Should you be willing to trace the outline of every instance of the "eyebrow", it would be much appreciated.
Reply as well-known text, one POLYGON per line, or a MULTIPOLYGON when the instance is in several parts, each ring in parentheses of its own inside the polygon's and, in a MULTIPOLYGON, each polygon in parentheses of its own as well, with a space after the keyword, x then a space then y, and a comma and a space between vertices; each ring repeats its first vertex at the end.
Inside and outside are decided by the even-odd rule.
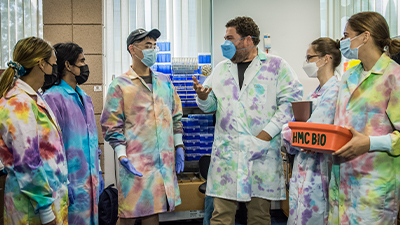
MULTIPOLYGON (((145 45, 149 45, 147 44, 153 45, 153 43, 151 42, 146 42, 145 45)), ((156 44, 155 42, 154 44, 156 44)))

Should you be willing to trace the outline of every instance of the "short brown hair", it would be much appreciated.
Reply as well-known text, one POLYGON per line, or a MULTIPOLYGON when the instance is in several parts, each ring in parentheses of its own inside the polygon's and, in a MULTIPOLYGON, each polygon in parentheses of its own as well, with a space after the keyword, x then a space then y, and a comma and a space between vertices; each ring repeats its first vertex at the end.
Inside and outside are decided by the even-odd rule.
POLYGON ((388 45, 390 55, 397 54, 400 50, 400 41, 395 39, 391 39, 390 36, 389 27, 385 19, 381 14, 374 12, 361 12, 356 14, 355 14, 349 18, 348 23, 350 25, 351 29, 360 34, 366 31, 368 31, 373 38, 376 46, 380 48, 383 53, 385 48, 388 45))
POLYGON ((318 38, 311 43, 311 47, 312 47, 314 51, 322 57, 326 55, 331 55, 333 62, 333 69, 340 65, 341 61, 341 53, 339 49, 340 45, 339 41, 335 41, 330 38, 318 38))
POLYGON ((226 27, 226 28, 231 27, 235 27, 237 33, 242 37, 251 36, 253 42, 256 47, 260 41, 260 37, 259 39, 260 33, 259 28, 252 18, 244 16, 242 17, 237 17, 227 22, 226 27))

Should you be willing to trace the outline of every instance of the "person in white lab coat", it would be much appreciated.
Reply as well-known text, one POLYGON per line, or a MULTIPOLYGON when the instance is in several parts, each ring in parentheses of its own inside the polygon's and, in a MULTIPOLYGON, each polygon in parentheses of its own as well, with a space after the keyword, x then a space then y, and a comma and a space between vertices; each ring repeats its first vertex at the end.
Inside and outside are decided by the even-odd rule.
POLYGON ((281 141, 280 134, 282 125, 288 122, 292 117, 291 102, 301 100, 303 95, 302 86, 286 61, 279 57, 266 54, 256 47, 259 42, 260 31, 256 23, 250 17, 237 17, 226 24, 225 44, 221 45, 223 54, 228 60, 223 61, 216 66, 213 72, 202 85, 194 78, 194 88, 198 94, 197 103, 204 112, 211 112, 216 111, 216 122, 215 137, 211 157, 211 162, 208 175, 206 195, 214 197, 214 209, 210 225, 223 224, 234 224, 236 209, 238 202, 246 202, 248 213, 248 224, 271 224, 269 211, 271 200, 282 200, 286 199, 282 160, 280 151, 281 141))

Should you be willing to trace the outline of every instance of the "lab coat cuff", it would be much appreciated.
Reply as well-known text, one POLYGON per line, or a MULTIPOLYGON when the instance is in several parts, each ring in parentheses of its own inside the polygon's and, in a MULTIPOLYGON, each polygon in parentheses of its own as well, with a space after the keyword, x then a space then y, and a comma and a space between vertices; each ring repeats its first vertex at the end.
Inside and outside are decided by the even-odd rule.
POLYGON ((183 145, 182 137, 182 133, 176 133, 178 134, 174 134, 174 146, 183 145))
POLYGON ((52 221, 56 218, 51 208, 51 206, 47 206, 49 207, 43 209, 39 209, 39 213, 40 219, 42 224, 44 224, 48 223, 52 221))
POLYGON ((281 128, 277 126, 277 125, 272 122, 270 122, 263 130, 268 133, 271 137, 272 138, 273 138, 278 134, 281 132, 281 128))
POLYGON ((117 155, 118 160, 121 156, 123 156, 127 157, 126 152, 126 146, 124 145, 119 145, 114 148, 114 149, 117 155))
POLYGON ((388 135, 380 136, 369 136, 370 140, 370 147, 369 151, 374 151, 378 150, 381 151, 385 151, 390 152, 391 150, 391 138, 390 134, 386 134, 388 135))
POLYGON ((209 102, 210 96, 207 96, 209 97, 205 100, 201 100, 201 99, 197 97, 196 99, 197 105, 198 103, 199 108, 208 108, 209 106, 209 102))

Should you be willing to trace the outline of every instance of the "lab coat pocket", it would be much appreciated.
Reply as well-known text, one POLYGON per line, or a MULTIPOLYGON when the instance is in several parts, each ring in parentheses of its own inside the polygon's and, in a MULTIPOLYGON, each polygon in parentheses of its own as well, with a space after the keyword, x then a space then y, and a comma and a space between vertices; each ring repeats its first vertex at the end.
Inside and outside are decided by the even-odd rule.
POLYGON ((266 156, 267 152, 270 145, 270 143, 269 141, 265 141, 256 137, 251 135, 249 150, 248 151, 249 155, 249 159, 250 161, 259 159, 267 157, 266 156))
POLYGON ((229 141, 231 141, 227 138, 216 137, 214 141, 214 143, 212 147, 212 155, 213 155, 219 159, 227 160, 231 160, 234 153, 234 151, 231 146, 230 148, 229 141))

